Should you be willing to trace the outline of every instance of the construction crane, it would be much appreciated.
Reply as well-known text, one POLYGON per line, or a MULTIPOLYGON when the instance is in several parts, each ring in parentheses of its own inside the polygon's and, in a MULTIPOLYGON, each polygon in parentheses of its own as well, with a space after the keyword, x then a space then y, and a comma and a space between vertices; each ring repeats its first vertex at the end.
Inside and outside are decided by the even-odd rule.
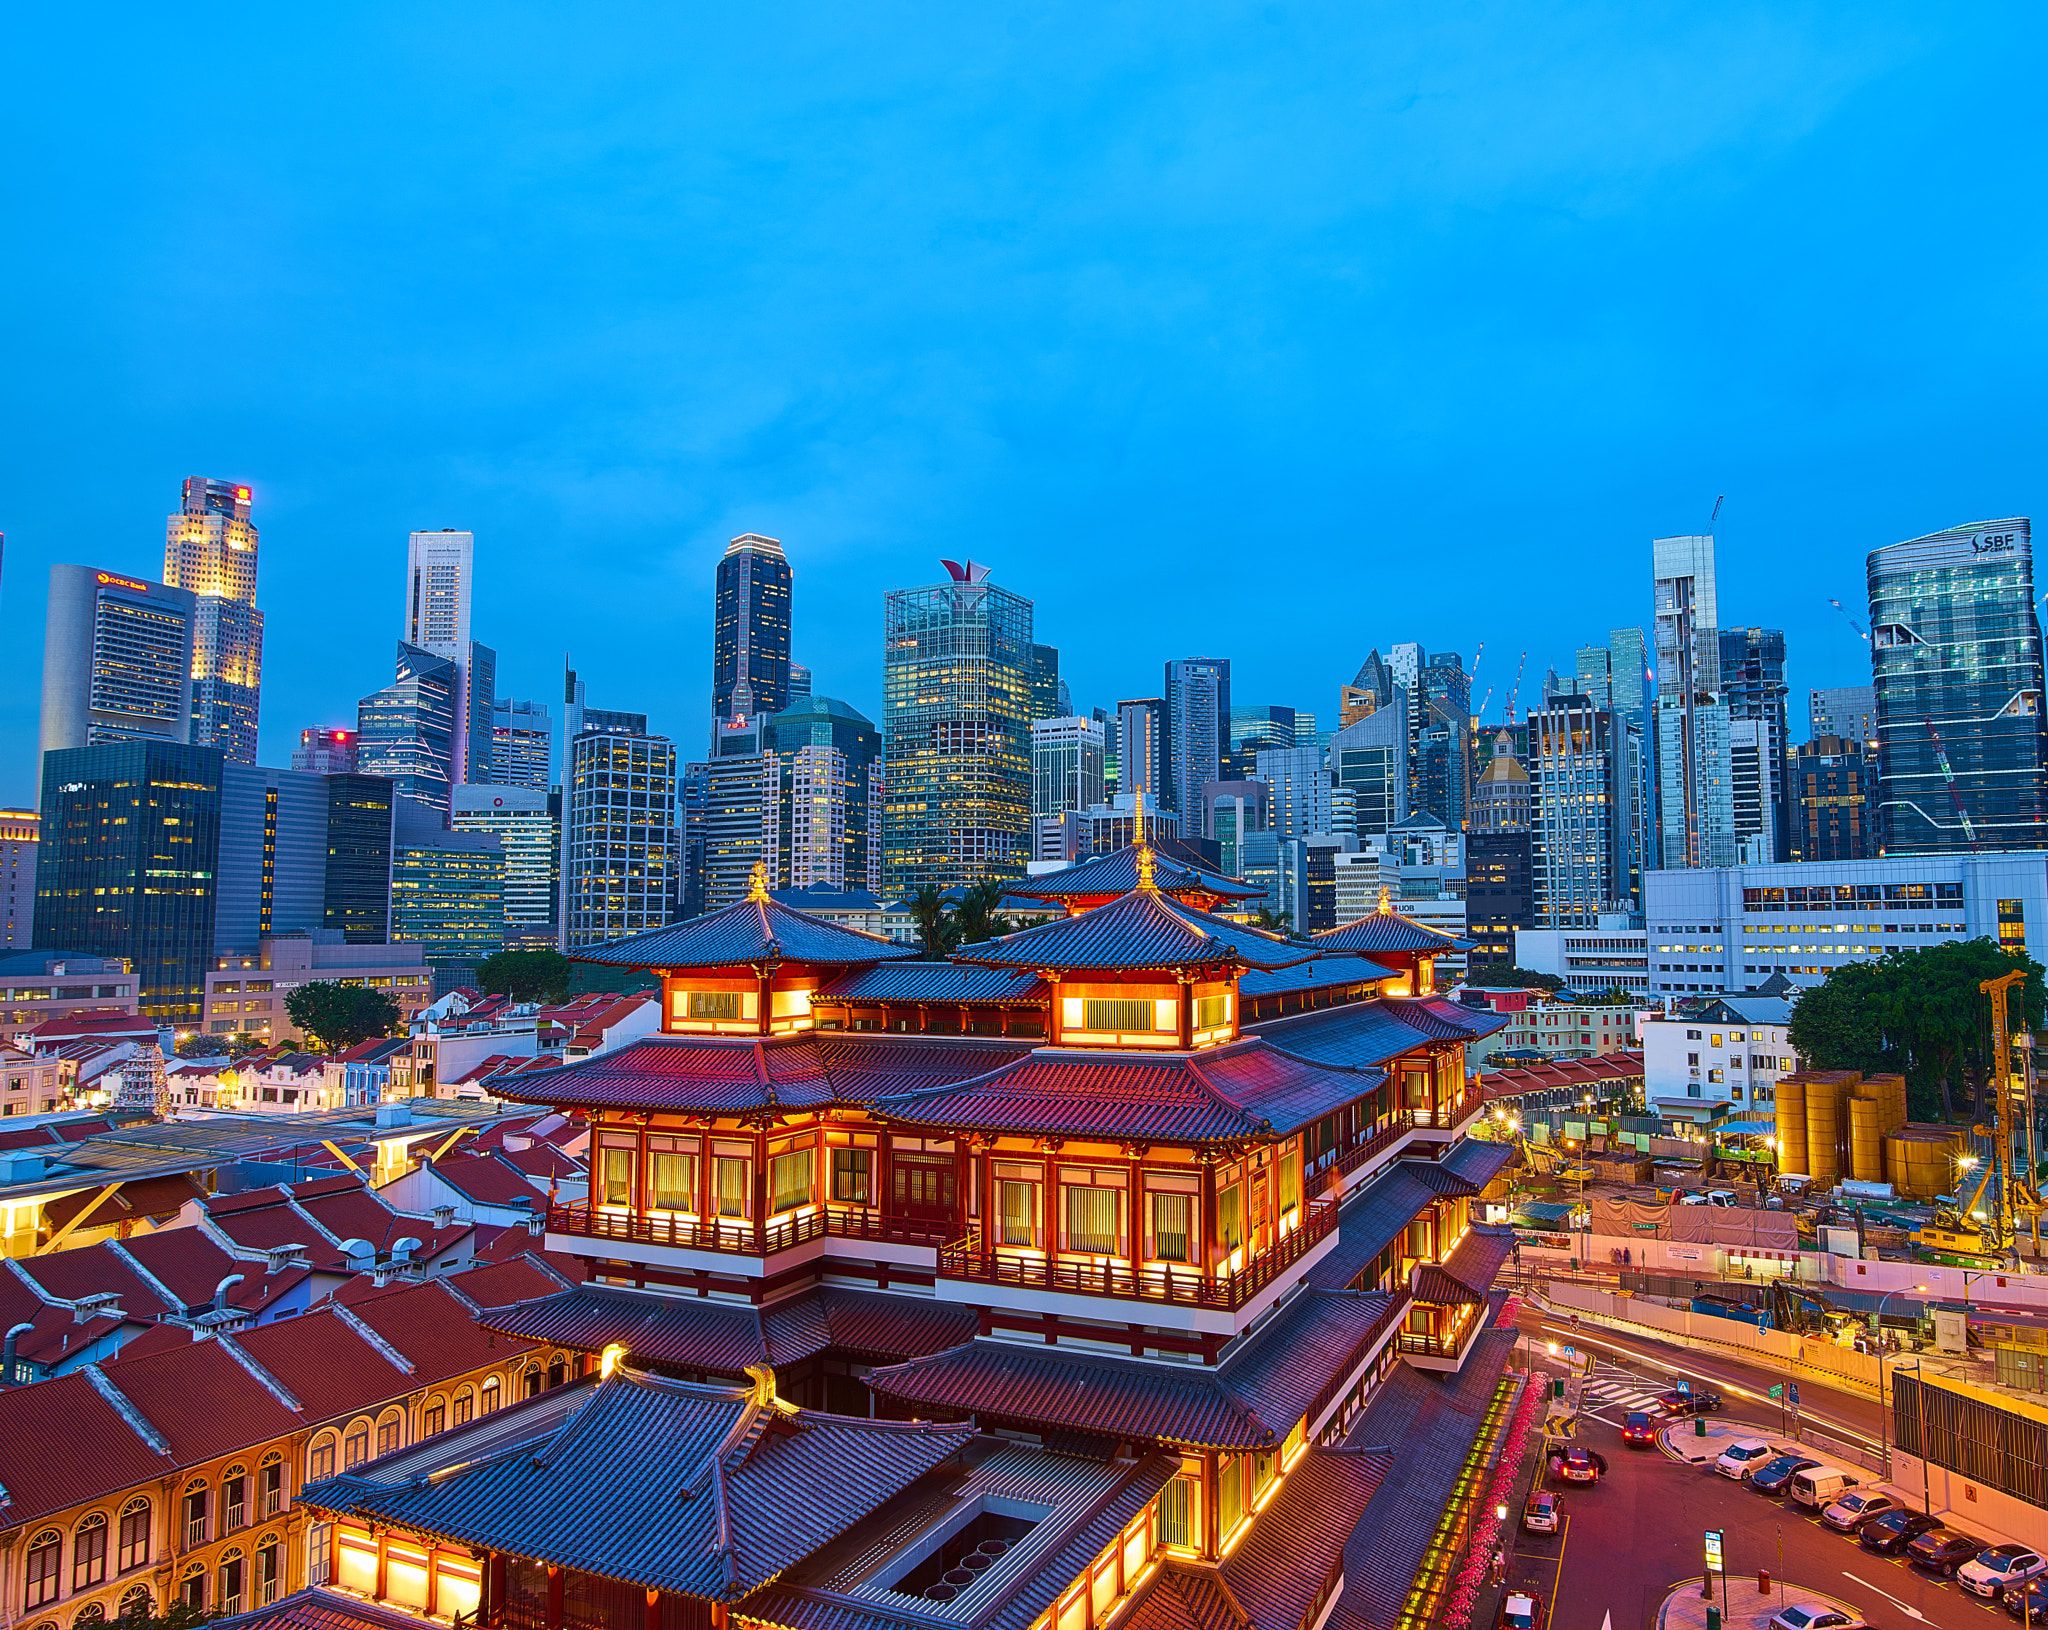
POLYGON ((1828 603, 1836 609, 1860 639, 1867 643, 1870 639, 1870 635, 1863 627, 1848 611, 1839 599, 1830 598, 1828 603))
POLYGON ((1521 655, 1513 688, 1506 706, 1506 719, 1509 726, 1515 723, 1521 684, 1528 654, 1526 650, 1521 655))
POLYGON ((1958 782, 1932 719, 1923 719, 1923 724, 1934 750, 1936 761, 1944 779, 1954 810, 1973 853, 1981 852, 1981 843, 1966 810, 1960 794, 1958 782))

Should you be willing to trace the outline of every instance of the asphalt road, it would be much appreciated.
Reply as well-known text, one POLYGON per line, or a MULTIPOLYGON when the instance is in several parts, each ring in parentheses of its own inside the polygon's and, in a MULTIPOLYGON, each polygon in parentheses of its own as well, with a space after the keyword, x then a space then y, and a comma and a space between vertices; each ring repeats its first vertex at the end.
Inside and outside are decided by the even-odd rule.
MULTIPOLYGON (((1879 1630, 1989 1630, 2014 1623, 2002 1611, 1949 1583, 1929 1579, 1904 1564, 1875 1556, 1792 1505, 1763 1497, 1705 1467, 1685 1466, 1656 1449, 1624 1448, 1616 1424, 1620 1410, 1611 1407, 1582 1415, 1580 1441, 1606 1457, 1610 1472, 1597 1486, 1560 1488, 1565 1529, 1555 1537, 1518 1532, 1509 1580, 1547 1603, 1551 1630, 1644 1630, 1675 1581, 1700 1578, 1705 1530, 1723 1531, 1731 1605, 1742 1607, 1757 1601, 1757 1569, 1770 1569, 1774 1603, 1797 1599, 1802 1586, 1851 1603, 1879 1630)), ((1625 1374, 1667 1384, 1679 1374, 1702 1375, 1686 1353, 1680 1370, 1664 1369, 1638 1354, 1625 1374)), ((1730 1417, 1755 1423, 1759 1435, 1776 1435, 1775 1413, 1731 1409, 1730 1417)), ((1595 1383, 1622 1379, 1611 1366, 1595 1375, 1595 1383)))

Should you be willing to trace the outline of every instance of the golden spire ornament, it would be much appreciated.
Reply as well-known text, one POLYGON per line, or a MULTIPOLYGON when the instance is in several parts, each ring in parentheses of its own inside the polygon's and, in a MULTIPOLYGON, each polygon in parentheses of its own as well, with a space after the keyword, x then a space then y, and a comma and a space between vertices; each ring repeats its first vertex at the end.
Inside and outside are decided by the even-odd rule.
POLYGON ((764 902, 768 899, 767 872, 765 862, 757 861, 752 870, 748 899, 753 902, 764 902))

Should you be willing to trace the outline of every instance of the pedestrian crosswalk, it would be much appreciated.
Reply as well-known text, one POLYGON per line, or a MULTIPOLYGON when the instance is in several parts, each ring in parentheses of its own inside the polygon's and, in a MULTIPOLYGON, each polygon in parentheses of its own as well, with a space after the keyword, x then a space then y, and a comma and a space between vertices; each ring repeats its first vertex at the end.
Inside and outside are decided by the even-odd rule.
POLYGON ((1602 1363, 1582 1385, 1582 1412, 1618 1425, 1628 1412, 1637 1410, 1654 1411, 1660 1394, 1666 1388, 1643 1377, 1602 1363))

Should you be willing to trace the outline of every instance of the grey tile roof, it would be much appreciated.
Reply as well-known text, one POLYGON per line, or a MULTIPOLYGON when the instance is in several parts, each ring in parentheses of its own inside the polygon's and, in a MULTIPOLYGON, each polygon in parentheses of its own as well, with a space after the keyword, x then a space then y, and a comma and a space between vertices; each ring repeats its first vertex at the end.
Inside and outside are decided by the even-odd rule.
POLYGON ((1308 1283, 1319 1288, 1338 1289, 1350 1286, 1401 1233, 1434 1197, 1433 1191, 1410 1171, 1408 1162, 1396 1162, 1349 1197, 1339 1212, 1338 1245, 1308 1270, 1308 1283))
POLYGON ((605 1106, 722 1114, 782 1108, 807 1109, 832 1104, 866 1104, 880 1094, 977 1078, 1030 1052, 1033 1042, 828 1031, 756 1039, 691 1036, 649 1036, 619 1049, 547 1070, 527 1072, 492 1081, 494 1091, 519 1101, 564 1106, 605 1106))
POLYGON ((1308 961, 1317 954, 1314 948, 1194 910, 1157 891, 1138 890, 1076 916, 1063 917, 959 951, 954 960, 1009 968, 1065 970, 1155 969, 1230 964, 1258 968, 1275 968, 1308 961))
POLYGON ((955 963, 917 960, 903 961, 855 970, 835 977, 816 992, 816 1001, 1042 1002, 1049 988, 1033 973, 955 963))
MULTIPOLYGON (((1064 900, 1075 896, 1122 895, 1138 888, 1139 874, 1136 849, 1134 845, 1054 871, 1007 884, 1008 892, 1021 897, 1046 900, 1064 900)), ((1154 885, 1167 895, 1198 894, 1233 900, 1260 898, 1267 893, 1265 887, 1230 878, 1154 851, 1154 885)))
POLYGON ((300 1498, 318 1509, 360 1513, 413 1531, 711 1601, 736 1601, 833 1539, 965 1446, 971 1428, 856 1419, 760 1406, 747 1393, 680 1383, 622 1368, 596 1388, 589 1403, 539 1450, 528 1446, 427 1479, 390 1486, 373 1481, 376 1463, 308 1487, 300 1498))
POLYGON ((1281 1135, 1374 1091, 1386 1078, 1381 1071, 1326 1065, 1295 1058, 1253 1038, 1208 1051, 1157 1055, 1042 1048, 975 1081, 947 1084, 877 1100, 875 1111, 900 1123, 969 1130, 1201 1143, 1281 1135))
POLYGON ((1474 943, 1427 926, 1390 910, 1375 912, 1350 923, 1311 935, 1312 942, 1323 948, 1373 952, 1446 952, 1471 950, 1474 943))
POLYGON ((1239 993, 1246 1000, 1285 994, 1372 983, 1397 977, 1397 970, 1349 952, 1318 955, 1311 961, 1283 969, 1249 971, 1240 976, 1239 993))
POLYGON ((636 969, 736 967, 771 961, 784 961, 820 967, 858 965, 915 956, 917 950, 878 935, 828 922, 769 897, 746 899, 724 909, 607 944, 571 951, 572 960, 636 969))

